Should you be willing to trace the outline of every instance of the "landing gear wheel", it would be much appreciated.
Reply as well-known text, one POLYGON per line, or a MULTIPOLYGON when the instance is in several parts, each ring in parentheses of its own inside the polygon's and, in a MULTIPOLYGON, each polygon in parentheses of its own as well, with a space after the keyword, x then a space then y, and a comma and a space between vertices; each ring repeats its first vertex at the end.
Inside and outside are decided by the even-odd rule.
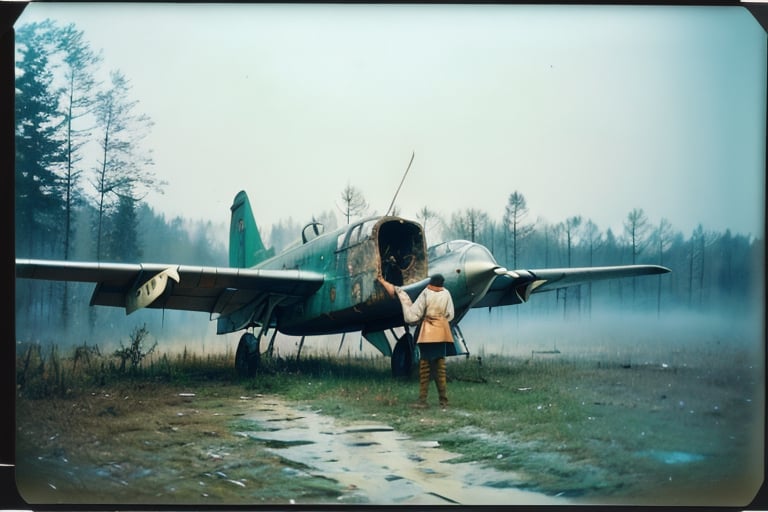
POLYGON ((411 373, 413 360, 413 338, 410 333, 406 333, 400 337, 395 345, 391 358, 391 363, 392 375, 397 378, 409 378, 411 373))
POLYGON ((259 340, 251 333, 246 333, 241 336, 236 352, 235 359, 235 369, 239 377, 253 377, 256 373, 258 369, 260 361, 259 340))

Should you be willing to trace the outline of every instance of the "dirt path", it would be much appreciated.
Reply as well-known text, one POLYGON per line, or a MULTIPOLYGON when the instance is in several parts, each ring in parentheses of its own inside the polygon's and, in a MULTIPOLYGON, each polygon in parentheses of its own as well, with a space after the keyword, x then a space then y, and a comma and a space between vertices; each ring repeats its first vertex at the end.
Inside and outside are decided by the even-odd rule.
POLYGON ((22 497, 31 503, 126 504, 291 504, 365 503, 376 504, 564 504, 564 500, 513 488, 518 475, 486 469, 469 463, 452 464, 447 461, 457 456, 440 448, 436 442, 416 441, 384 424, 343 422, 308 408, 298 408, 274 396, 240 397, 241 387, 219 385, 200 394, 166 386, 106 391, 69 399, 18 400, 17 407, 17 483, 22 497))
POLYGON ((240 433, 243 435, 271 446, 271 450, 290 460, 306 466, 308 472, 336 480, 362 501, 380 504, 565 504, 564 500, 511 488, 508 484, 516 476, 466 463, 448 463, 456 455, 440 448, 437 442, 415 441, 386 425, 353 423, 341 424, 333 418, 311 410, 298 410, 272 396, 260 401, 261 407, 247 417, 265 430, 240 433))

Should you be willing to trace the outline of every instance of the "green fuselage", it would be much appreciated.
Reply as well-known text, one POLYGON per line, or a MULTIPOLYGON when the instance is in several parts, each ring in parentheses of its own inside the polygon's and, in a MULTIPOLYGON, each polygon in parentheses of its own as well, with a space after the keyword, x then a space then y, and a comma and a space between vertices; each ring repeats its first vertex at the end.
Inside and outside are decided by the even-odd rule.
POLYGON ((281 270, 290 269, 311 271, 323 274, 327 278, 315 294, 298 303, 276 308, 275 315, 276 326, 282 333, 299 335, 323 334, 364 330, 380 330, 402 324, 399 304, 390 298, 376 280, 380 274, 393 283, 401 286, 415 283, 427 277, 427 260, 422 229, 418 224, 395 217, 384 217, 364 220, 304 242, 299 242, 277 256, 261 262, 255 268, 281 270))

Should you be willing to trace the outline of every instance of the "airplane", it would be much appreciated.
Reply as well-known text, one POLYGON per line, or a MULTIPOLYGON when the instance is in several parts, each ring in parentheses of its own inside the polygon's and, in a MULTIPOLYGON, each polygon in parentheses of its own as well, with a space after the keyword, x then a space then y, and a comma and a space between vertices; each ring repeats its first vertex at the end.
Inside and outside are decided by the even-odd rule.
POLYGON ((301 238, 277 255, 263 245, 246 191, 237 193, 231 207, 228 267, 216 267, 144 263, 119 263, 16 259, 16 278, 88 282, 96 284, 89 304, 125 308, 126 315, 143 308, 153 308, 207 312, 217 323, 217 335, 245 330, 234 355, 237 374, 251 377, 258 371, 261 355, 260 340, 272 329, 269 354, 277 333, 305 336, 360 332, 369 343, 390 360, 394 377, 408 376, 419 352, 409 327, 404 321, 399 301, 391 297, 378 278, 402 288, 414 300, 427 285, 432 274, 441 273, 454 301, 455 317, 451 324, 455 344, 449 355, 470 354, 458 323, 471 309, 523 304, 534 294, 598 280, 668 273, 671 269, 655 265, 636 265, 528 270, 508 270, 498 264, 486 246, 464 240, 452 240, 427 248, 423 228, 419 223, 394 215, 368 217, 328 233, 314 220, 302 229, 301 238), (387 333, 394 335, 394 348, 387 333), (403 335, 395 333, 403 327, 403 335))

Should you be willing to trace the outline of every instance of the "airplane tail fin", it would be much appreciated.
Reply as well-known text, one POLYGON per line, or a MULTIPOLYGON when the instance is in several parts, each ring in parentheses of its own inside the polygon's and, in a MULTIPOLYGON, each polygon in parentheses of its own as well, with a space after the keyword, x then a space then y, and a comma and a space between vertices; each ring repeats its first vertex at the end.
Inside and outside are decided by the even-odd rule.
POLYGON ((249 268, 273 256, 274 248, 266 249, 260 236, 246 192, 241 190, 235 197, 231 210, 230 236, 229 247, 229 267, 244 268, 249 268))

